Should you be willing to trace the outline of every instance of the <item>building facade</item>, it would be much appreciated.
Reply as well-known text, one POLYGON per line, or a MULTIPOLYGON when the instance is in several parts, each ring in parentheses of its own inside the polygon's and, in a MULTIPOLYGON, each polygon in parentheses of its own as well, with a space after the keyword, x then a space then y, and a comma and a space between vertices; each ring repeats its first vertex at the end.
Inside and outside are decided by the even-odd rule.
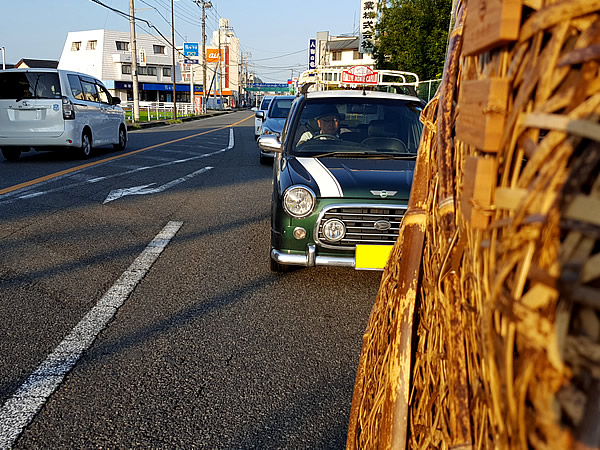
MULTIPOLYGON (((73 70, 92 75, 103 81, 112 94, 127 102, 133 99, 131 42, 129 33, 100 29, 68 33, 58 66, 59 69, 73 70)), ((139 95, 140 101, 153 102, 173 102, 173 82, 172 49, 168 42, 151 35, 136 34, 139 95)), ((177 83, 177 101, 189 101, 190 86, 179 84, 182 80, 180 67, 175 65, 175 78, 177 83)))
POLYGON ((341 77, 342 71, 358 65, 366 66, 374 70, 375 62, 371 54, 361 51, 360 46, 360 36, 331 36, 327 30, 322 32, 318 32, 314 41, 314 55, 309 55, 310 60, 314 62, 315 68, 307 71, 302 74, 299 81, 300 84, 312 81, 319 81, 315 89, 326 89, 329 87, 339 87, 341 82, 341 77))

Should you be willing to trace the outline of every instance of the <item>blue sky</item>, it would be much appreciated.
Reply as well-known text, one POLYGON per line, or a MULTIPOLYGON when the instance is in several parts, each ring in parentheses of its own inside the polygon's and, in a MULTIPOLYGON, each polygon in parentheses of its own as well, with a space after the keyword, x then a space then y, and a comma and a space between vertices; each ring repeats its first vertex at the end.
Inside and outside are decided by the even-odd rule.
MULTIPOLYGON (((257 74, 266 82, 285 82, 294 69, 295 75, 306 69, 308 40, 316 35, 317 31, 328 31, 333 35, 350 34, 358 30, 360 0, 212 0, 213 8, 207 11, 207 40, 211 39, 213 30, 217 28, 217 17, 228 18, 244 52, 250 53, 257 74)), ((121 31, 129 31, 129 20, 90 0, 2 0, 0 11, 2 22, 0 29, 0 46, 6 48, 6 62, 14 64, 22 58, 59 59, 68 32, 102 28, 121 31)), ((192 0, 175 0, 175 43, 180 46, 184 41, 201 42, 201 8, 192 0)), ((170 39, 171 0, 135 0, 136 16, 150 22, 165 36, 170 39)), ((129 0, 97 0, 115 9, 127 12, 129 8, 129 0)), ((136 32, 159 35, 156 31, 140 24, 136 32)))

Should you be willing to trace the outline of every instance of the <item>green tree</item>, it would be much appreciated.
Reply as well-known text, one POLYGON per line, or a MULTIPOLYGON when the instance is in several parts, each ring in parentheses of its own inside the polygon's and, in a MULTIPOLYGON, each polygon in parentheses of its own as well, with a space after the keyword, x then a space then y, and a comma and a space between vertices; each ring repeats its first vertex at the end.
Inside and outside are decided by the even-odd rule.
POLYGON ((451 16, 452 0, 387 0, 385 8, 383 8, 380 21, 376 27, 377 37, 373 43, 373 53, 376 60, 376 68, 408 71, 416 73, 421 80, 441 78, 443 70, 447 46, 449 24, 451 16))

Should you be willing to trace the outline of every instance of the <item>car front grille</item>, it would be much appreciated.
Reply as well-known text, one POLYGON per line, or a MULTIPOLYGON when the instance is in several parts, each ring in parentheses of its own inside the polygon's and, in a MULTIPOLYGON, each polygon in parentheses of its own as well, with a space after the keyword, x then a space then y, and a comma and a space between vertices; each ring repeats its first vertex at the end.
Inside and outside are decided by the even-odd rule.
POLYGON ((319 245, 329 248, 344 249, 353 249, 358 244, 394 244, 399 234, 402 219, 407 209, 406 205, 330 205, 322 211, 316 224, 316 235, 319 245), (346 228, 346 234, 339 242, 328 241, 323 234, 323 225, 327 220, 336 218, 342 221, 346 228), (386 221, 390 225, 389 229, 377 229, 376 222, 382 228, 386 227, 386 221))

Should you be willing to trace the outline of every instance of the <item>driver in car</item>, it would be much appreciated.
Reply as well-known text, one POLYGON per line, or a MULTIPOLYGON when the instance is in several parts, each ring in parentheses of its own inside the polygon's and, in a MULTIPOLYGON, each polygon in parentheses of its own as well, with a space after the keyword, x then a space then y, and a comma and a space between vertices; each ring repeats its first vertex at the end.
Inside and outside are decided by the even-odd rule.
POLYGON ((311 139, 316 138, 319 136, 334 138, 339 138, 341 134, 350 130, 344 129, 340 129, 340 115, 335 107, 336 106, 330 106, 321 110, 315 117, 320 133, 316 134, 311 131, 307 131, 303 133, 298 143, 298 145, 303 143, 311 139))

